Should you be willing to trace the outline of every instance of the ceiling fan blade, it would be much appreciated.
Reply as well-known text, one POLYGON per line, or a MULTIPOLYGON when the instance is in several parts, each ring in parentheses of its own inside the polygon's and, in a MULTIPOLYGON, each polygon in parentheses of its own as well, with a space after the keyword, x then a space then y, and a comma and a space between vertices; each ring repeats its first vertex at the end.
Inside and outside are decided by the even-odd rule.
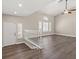
POLYGON ((63 12, 58 15, 70 14, 72 14, 72 13, 70 10, 68 13, 65 13, 63 12))
POLYGON ((72 10, 68 10, 71 11, 76 11, 76 9, 70 9, 72 10))

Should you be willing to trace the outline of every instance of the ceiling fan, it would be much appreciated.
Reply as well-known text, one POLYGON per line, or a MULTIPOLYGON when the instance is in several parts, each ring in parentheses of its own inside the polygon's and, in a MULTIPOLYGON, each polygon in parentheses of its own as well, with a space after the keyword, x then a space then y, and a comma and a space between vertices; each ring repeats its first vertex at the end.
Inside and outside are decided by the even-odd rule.
MULTIPOLYGON (((65 0, 66 4, 65 2, 65 9, 63 13, 61 14, 73 14, 71 13, 77 10, 75 9, 68 9, 67 4, 68 6, 68 0, 65 0)), ((64 0, 58 0, 59 3, 63 1, 64 0)))

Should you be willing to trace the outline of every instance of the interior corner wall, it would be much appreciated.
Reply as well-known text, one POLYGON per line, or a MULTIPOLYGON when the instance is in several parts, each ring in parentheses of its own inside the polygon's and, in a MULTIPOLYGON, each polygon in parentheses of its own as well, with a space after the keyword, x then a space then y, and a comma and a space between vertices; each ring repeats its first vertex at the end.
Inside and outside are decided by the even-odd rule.
POLYGON ((74 11, 74 13, 67 15, 69 14, 67 14, 56 16, 54 22, 55 20, 55 34, 59 35, 63 35, 68 36, 76 37, 76 13, 74 11))

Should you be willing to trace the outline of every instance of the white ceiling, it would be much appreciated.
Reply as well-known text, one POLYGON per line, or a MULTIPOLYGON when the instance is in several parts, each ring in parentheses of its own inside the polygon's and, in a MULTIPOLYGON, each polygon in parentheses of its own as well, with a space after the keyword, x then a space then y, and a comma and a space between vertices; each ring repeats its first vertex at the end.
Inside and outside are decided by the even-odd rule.
MULTIPOLYGON (((47 14, 55 16, 63 12, 64 12, 65 6, 66 1, 64 0, 60 1, 62 2, 58 2, 56 1, 52 2, 42 9, 40 11, 47 14)), ((68 9, 72 10, 70 9, 76 9, 76 0, 68 0, 68 4, 67 5, 68 9)))
POLYGON ((55 1, 53 0, 2 0, 2 5, 3 9, 2 7, 3 11, 3 14, 18 15, 19 16, 27 16, 37 11, 41 8, 43 7, 52 1, 55 1), (17 6, 21 3, 22 5, 22 7, 17 6), (15 13, 16 13, 17 14, 15 14, 15 13))
MULTIPOLYGON (((2 0, 2 6, 3 14, 6 14, 18 16, 28 16, 38 11, 39 12, 45 13, 51 15, 56 15, 62 12, 63 12, 65 4, 65 0, 59 3, 58 4, 56 0, 2 0), (19 4, 22 4, 21 8, 20 6, 19 8, 19 4)), ((76 1, 74 0, 69 0, 68 3, 68 8, 75 8, 76 6, 76 1)))

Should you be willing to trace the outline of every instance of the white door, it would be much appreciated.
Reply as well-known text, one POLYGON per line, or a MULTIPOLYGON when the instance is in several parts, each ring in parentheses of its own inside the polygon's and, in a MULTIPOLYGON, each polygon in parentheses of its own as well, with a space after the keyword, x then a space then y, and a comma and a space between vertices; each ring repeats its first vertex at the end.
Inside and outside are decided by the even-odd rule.
POLYGON ((10 23, 4 22, 3 25, 3 38, 2 43, 3 41, 3 46, 11 45, 16 43, 16 24, 12 23, 10 23))

